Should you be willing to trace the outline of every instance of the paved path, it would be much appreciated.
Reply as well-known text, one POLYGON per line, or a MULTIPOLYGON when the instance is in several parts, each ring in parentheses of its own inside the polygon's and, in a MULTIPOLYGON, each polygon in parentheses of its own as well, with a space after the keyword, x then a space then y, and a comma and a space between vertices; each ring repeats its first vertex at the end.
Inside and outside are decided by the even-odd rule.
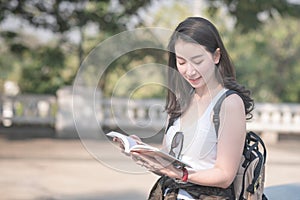
MULTIPOLYGON (((98 142, 92 141, 84 145, 78 140, 41 139, 9 140, 0 137, 0 197, 4 200, 94 200, 124 200, 145 199, 153 182, 158 178, 155 175, 145 172, 140 168, 135 167, 131 160, 120 154, 115 146, 107 142, 99 141, 98 142), (120 168, 127 169, 121 173, 120 168), (98 155, 97 159, 90 154, 98 155), (132 173, 137 170, 140 173, 132 173)), ((281 184, 300 182, 300 147, 299 149, 300 142, 283 142, 276 146, 268 146, 269 155, 268 159, 266 183, 267 186, 273 186, 281 184)))

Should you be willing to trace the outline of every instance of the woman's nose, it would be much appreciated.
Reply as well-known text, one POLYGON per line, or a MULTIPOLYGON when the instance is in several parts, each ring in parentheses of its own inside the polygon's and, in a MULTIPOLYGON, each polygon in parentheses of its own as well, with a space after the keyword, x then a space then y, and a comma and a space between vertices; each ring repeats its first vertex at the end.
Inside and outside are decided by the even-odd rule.
POLYGON ((186 74, 189 76, 193 76, 196 72, 196 71, 194 67, 191 63, 188 62, 186 66, 187 66, 186 70, 186 74))

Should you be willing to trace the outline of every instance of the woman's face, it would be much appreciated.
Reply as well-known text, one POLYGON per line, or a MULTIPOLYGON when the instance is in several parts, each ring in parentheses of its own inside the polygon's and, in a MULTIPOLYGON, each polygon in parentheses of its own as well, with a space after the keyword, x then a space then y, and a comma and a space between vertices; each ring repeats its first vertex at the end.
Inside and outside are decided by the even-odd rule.
POLYGON ((209 84, 214 84, 217 80, 215 76, 215 66, 219 61, 219 57, 215 54, 213 55, 205 49, 205 47, 199 44, 185 42, 179 39, 175 44, 175 48, 176 60, 178 70, 183 77, 196 89, 205 87, 209 84))

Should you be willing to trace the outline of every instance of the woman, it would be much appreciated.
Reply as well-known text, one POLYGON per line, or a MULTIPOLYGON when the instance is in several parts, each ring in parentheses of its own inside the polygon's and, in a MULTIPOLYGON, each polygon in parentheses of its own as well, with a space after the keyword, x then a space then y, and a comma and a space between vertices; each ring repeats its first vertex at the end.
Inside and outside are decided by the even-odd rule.
POLYGON ((169 121, 163 144, 164 148, 172 155, 177 157, 189 165, 189 168, 177 168, 171 165, 157 169, 153 169, 156 174, 162 175, 153 188, 148 199, 213 199, 234 199, 234 193, 232 184, 240 164, 246 132, 246 120, 253 108, 253 100, 249 97, 250 92, 236 82, 234 67, 224 46, 220 36, 214 25, 206 19, 198 17, 190 17, 180 23, 172 35, 168 46, 169 54, 169 66, 168 85, 169 89, 166 104, 166 110, 169 117, 169 121), (217 135, 212 118, 213 108, 217 101, 227 90, 233 90, 238 93, 229 96, 222 102, 220 114, 220 124, 217 135))
MULTIPOLYGON (((178 199, 194 199, 192 198, 204 199, 209 196, 219 196, 219 199, 234 199, 234 195, 232 184, 238 169, 241 160, 246 131, 246 120, 253 108, 253 100, 249 97, 250 92, 236 82, 234 67, 224 46, 220 36, 214 25, 206 19, 198 17, 190 17, 180 23, 171 37, 168 47, 169 49, 169 90, 167 98, 166 107, 169 117, 169 122, 164 141, 164 145, 171 153, 174 136, 181 132, 183 143, 179 158, 189 164, 192 167, 183 170, 175 168, 171 165, 166 168, 162 168, 156 172, 164 175, 174 180, 182 180, 189 183, 194 190, 198 187, 197 192, 189 192, 184 185, 177 184, 177 190, 175 193, 178 199), (238 94, 231 95, 224 100, 221 107, 220 118, 220 125, 217 138, 212 118, 213 108, 216 102, 227 90, 235 90, 238 94)), ((162 194, 166 196, 172 191, 173 186, 164 179, 160 179, 153 189, 149 198, 158 199, 157 194, 157 189, 160 189, 162 194)))

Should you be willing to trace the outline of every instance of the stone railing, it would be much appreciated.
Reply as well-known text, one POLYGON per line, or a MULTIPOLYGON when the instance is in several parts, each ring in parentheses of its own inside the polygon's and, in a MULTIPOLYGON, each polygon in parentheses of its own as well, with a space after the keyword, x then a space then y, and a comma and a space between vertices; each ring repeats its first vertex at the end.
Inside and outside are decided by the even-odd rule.
POLYGON ((16 96, 0 96, 0 113, 1 111, 0 119, 2 126, 8 127, 14 125, 45 125, 54 126, 55 122, 56 108, 57 110, 56 101, 56 97, 51 95, 20 95, 16 96))
POLYGON ((273 143, 278 140, 278 133, 285 134, 293 133, 300 134, 300 104, 292 104, 284 103, 280 104, 262 103, 257 103, 253 112, 253 117, 247 125, 247 129, 253 131, 260 132, 265 140, 271 143, 273 143))
POLYGON ((157 99, 131 100, 123 99, 119 98, 113 98, 109 99, 103 99, 102 102, 101 125, 109 127, 116 127, 120 128, 124 131, 146 137, 147 136, 152 133, 156 133, 163 129, 164 129, 167 115, 164 111, 164 107, 165 101, 157 99))
MULTIPOLYGON (((0 123, 5 126, 9 127, 13 124, 22 125, 48 125, 54 127, 58 133, 60 131, 71 130, 68 132, 76 132, 73 120, 72 101, 72 92, 71 91, 57 97, 53 96, 39 95, 22 95, 11 97, 0 96, 0 123), (63 101, 58 100, 61 98, 63 101)), ((101 127, 114 128, 119 128, 127 132, 135 134, 142 133, 149 135, 149 133, 156 133, 164 128, 166 124, 166 113, 163 112, 165 101, 156 99, 140 100, 132 100, 117 98, 106 99, 99 96, 99 109, 96 114, 101 127)), ((265 139, 273 142, 278 140, 278 134, 300 133, 300 104, 279 104, 257 103, 253 114, 253 118, 247 124, 247 129, 257 132, 262 134, 265 139)), ((84 109, 86 102, 83 101, 80 109, 84 109)), ((57 134, 59 138, 62 135, 57 134)), ((90 127, 91 125, 86 126, 90 127)))
MULTIPOLYGON (((132 129, 134 127, 138 127, 143 128, 145 125, 149 128, 158 130, 165 126, 166 119, 166 115, 163 111, 164 101, 160 100, 141 100, 130 102, 120 99, 115 99, 111 101, 107 100, 103 100, 103 125, 132 129)), ((300 134, 300 104, 290 104, 284 103, 280 104, 262 103, 257 103, 253 112, 253 118, 247 122, 247 130, 256 132, 262 135, 265 141, 269 143, 277 142, 279 134, 288 134, 293 133, 300 134)))

